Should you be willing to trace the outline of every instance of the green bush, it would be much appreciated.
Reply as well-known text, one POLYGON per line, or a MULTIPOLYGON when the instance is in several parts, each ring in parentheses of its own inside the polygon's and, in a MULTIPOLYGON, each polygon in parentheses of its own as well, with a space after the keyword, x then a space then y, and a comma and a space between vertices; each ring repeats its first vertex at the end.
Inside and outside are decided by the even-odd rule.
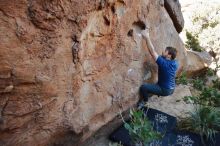
POLYGON ((143 116, 144 114, 142 110, 130 110, 130 113, 131 119, 130 123, 126 123, 126 121, 124 125, 125 127, 129 132, 130 137, 131 135, 132 142, 137 143, 143 146, 147 145, 151 142, 155 140, 158 140, 162 138, 162 135, 159 133, 153 130, 153 128, 152 123, 147 119, 148 118, 143 116))
POLYGON ((217 108, 204 106, 199 106, 199 107, 195 109, 195 111, 190 113, 190 117, 185 119, 180 123, 179 128, 183 130, 189 130, 197 133, 201 135, 201 137, 205 136, 207 138, 213 139, 214 136, 217 131, 220 130, 220 112, 217 108))
POLYGON ((192 79, 193 87, 198 90, 202 90, 204 86, 204 81, 202 79, 198 78, 197 78, 193 80, 192 79))
POLYGON ((204 106, 208 106, 219 107, 220 105, 220 93, 218 89, 210 87, 209 88, 205 87, 204 87, 201 92, 198 96, 186 96, 184 97, 184 101, 187 102, 195 104, 203 105, 204 106))
POLYGON ((206 73, 207 76, 211 76, 215 75, 215 71, 210 68, 209 67, 206 73))
POLYGON ((208 25, 212 28, 214 28, 220 23, 217 21, 213 21, 215 22, 212 22, 208 25))
MULTIPOLYGON (((181 122, 183 129, 187 130, 191 130, 200 134, 203 141, 203 135, 212 139, 215 133, 220 131, 220 110, 219 112, 220 106, 220 83, 219 79, 217 80, 213 80, 213 87, 206 87, 203 82, 203 81, 197 78, 191 82, 194 88, 199 91, 194 93, 199 94, 195 96, 188 96, 184 97, 184 101, 188 102, 193 103, 195 107, 197 107, 195 111, 191 113, 189 118, 185 119, 181 122)), ((213 62, 215 66, 215 70, 208 69, 204 77, 209 76, 215 76, 217 72, 220 68, 219 60, 220 58, 217 57, 217 53, 219 48, 219 44, 218 33, 217 29, 219 25, 219 13, 217 13, 220 9, 220 5, 211 3, 208 1, 204 1, 197 6, 194 11, 194 16, 190 18, 192 18, 193 25, 192 25, 187 28, 186 35, 187 39, 186 43, 186 47, 191 48, 192 50, 201 52, 205 48, 210 54, 213 58, 213 62)))
POLYGON ((191 33, 187 31, 186 30, 186 35, 187 39, 186 43, 186 47, 190 48, 195 51, 201 52, 202 51, 202 47, 200 45, 198 38, 191 33))
POLYGON ((187 85, 188 84, 188 80, 186 74, 186 72, 182 72, 180 76, 176 79, 176 83, 179 84, 187 85))
POLYGON ((202 105, 213 106, 218 107, 216 106, 220 106, 220 95, 219 91, 215 88, 209 87, 210 88, 206 88, 208 87, 204 88, 199 96, 199 101, 198 103, 202 105))
POLYGON ((198 101, 198 97, 196 96, 185 96, 183 99, 185 102, 193 104, 197 102, 198 101))
POLYGON ((216 80, 212 80, 213 84, 213 88, 219 89, 220 91, 220 80, 217 78, 216 80))

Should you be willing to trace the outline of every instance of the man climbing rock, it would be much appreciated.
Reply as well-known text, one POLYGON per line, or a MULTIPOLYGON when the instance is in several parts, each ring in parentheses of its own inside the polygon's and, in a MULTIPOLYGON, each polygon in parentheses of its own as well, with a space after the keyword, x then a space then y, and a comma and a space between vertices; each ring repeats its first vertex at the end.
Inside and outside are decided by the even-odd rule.
POLYGON ((158 66, 158 82, 155 84, 144 83, 140 88, 140 93, 142 97, 143 95, 143 101, 139 103, 139 106, 143 106, 144 103, 148 101, 149 94, 153 94, 161 96, 167 96, 173 94, 175 87, 175 78, 178 67, 178 63, 177 60, 175 60, 177 54, 177 50, 175 48, 171 47, 165 47, 167 48, 163 51, 162 55, 158 55, 158 53, 156 52, 154 47, 150 39, 149 34, 149 30, 147 27, 146 29, 142 31, 142 36, 143 38, 146 42, 150 53, 153 58, 157 64, 158 66))

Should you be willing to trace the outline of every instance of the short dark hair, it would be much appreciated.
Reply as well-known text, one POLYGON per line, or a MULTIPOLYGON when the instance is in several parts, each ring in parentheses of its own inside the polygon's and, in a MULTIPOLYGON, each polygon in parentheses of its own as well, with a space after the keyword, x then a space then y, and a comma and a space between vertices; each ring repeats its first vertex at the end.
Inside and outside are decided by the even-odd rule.
POLYGON ((177 52, 176 48, 172 47, 166 47, 166 51, 167 50, 169 55, 171 55, 171 59, 174 60, 176 58, 177 52))

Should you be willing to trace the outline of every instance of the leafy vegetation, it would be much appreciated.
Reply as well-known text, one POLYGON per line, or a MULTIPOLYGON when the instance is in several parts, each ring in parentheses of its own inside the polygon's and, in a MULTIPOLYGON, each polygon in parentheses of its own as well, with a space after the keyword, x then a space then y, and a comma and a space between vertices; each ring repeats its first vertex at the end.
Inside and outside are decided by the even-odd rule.
POLYGON ((200 79, 201 78, 197 78, 193 80, 192 79, 193 86, 195 89, 202 90, 204 86, 204 80, 200 79))
POLYGON ((203 50, 201 46, 200 45, 198 38, 199 37, 194 35, 188 31, 186 31, 186 36, 187 38, 186 45, 189 49, 190 48, 194 51, 202 52, 201 51, 203 50))
POLYGON ((130 135, 133 142, 142 146, 148 145, 151 142, 155 140, 158 140, 162 138, 162 135, 158 132, 154 131, 153 128, 152 123, 146 118, 148 117, 143 116, 144 114, 145 113, 141 110, 130 110, 131 121, 129 123, 125 122, 124 127, 129 131, 129 135, 130 135))
MULTIPOLYGON (((186 96, 184 97, 184 101, 194 104, 195 109, 196 110, 191 112, 189 117, 184 119, 180 122, 178 127, 181 129, 188 130, 195 132, 201 135, 202 140, 204 145, 204 138, 213 140, 216 133, 220 131, 220 95, 219 86, 220 84, 219 79, 213 80, 212 79, 213 85, 211 86, 205 86, 205 84, 204 80, 207 78, 204 75, 203 80, 200 78, 192 79, 191 81, 192 85, 195 89, 199 91, 198 95, 190 96, 186 96)), ((207 70, 206 76, 207 75, 212 75, 216 76, 216 72, 214 72, 211 70, 207 70)))
POLYGON ((190 18, 192 23, 191 25, 185 26, 186 36, 187 37, 186 46, 196 51, 200 51, 201 48, 203 48, 211 54, 214 59, 212 64, 212 68, 216 70, 214 71, 217 72, 220 68, 220 60, 219 56, 220 52, 219 46, 220 46, 219 32, 220 26, 220 3, 214 3, 209 1, 205 1, 201 0, 193 10, 193 14, 190 18))
POLYGON ((203 89, 201 93, 198 97, 199 101, 199 104, 209 106, 216 106, 214 107, 220 106, 220 95, 219 91, 215 88, 209 87, 207 87, 203 89))
POLYGON ((188 80, 186 74, 186 72, 182 72, 180 76, 176 79, 176 83, 179 84, 187 85, 188 84, 188 80))
POLYGON ((207 72, 206 70, 206 75, 210 77, 210 76, 214 76, 215 75, 215 71, 210 68, 208 68, 207 72))
POLYGON ((220 3, 212 3, 208 1, 201 1, 194 10, 194 14, 191 18, 193 24, 188 27, 189 28, 185 27, 187 41, 185 43, 187 47, 195 51, 203 51, 203 49, 210 53, 213 58, 213 61, 211 65, 211 68, 207 70, 206 75, 202 78, 191 79, 191 83, 185 76, 181 76, 177 79, 177 83, 185 84, 186 83, 190 83, 196 91, 194 92, 193 96, 188 96, 184 97, 184 101, 194 104, 195 110, 191 112, 189 118, 183 119, 179 125, 179 128, 182 129, 193 131, 200 134, 204 144, 204 137, 206 138, 213 139, 215 133, 220 132, 220 79, 215 77, 217 73, 220 69, 220 56, 219 58, 220 50, 219 48, 220 44, 219 34, 220 24, 220 3), (214 78, 212 81, 212 85, 209 81, 206 86, 205 80, 211 79, 214 78))
POLYGON ((205 106, 220 107, 220 93, 218 89, 211 87, 204 87, 203 89, 202 87, 200 94, 197 96, 186 96, 184 97, 184 101, 191 103, 197 104, 205 106))
POLYGON ((196 104, 197 99, 198 101, 197 96, 185 96, 183 100, 188 103, 194 104, 195 102, 196 104))
POLYGON ((220 79, 217 78, 216 80, 212 80, 213 84, 213 87, 220 90, 220 79))
POLYGON ((203 137, 204 136, 212 140, 215 135, 220 128, 220 113, 218 109, 214 107, 206 106, 199 106, 199 107, 195 109, 195 111, 190 113, 190 117, 182 121, 180 125, 181 125, 181 129, 193 131, 200 134, 202 139, 203 137))

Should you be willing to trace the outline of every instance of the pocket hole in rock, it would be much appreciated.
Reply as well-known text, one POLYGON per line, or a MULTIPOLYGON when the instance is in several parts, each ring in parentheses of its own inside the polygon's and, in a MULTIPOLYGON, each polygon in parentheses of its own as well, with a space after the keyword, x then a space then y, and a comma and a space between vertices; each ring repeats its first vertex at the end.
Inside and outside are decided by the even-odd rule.
POLYGON ((105 16, 103 16, 103 17, 105 24, 109 26, 110 24, 110 20, 105 16))
POLYGON ((133 29, 130 29, 128 32, 127 36, 132 37, 133 35, 133 29))
POLYGON ((111 9, 112 13, 116 13, 114 12, 116 11, 114 6, 111 6, 111 9))
POLYGON ((146 27, 145 23, 142 21, 136 21, 138 22, 134 22, 132 26, 134 32, 138 34, 139 35, 141 35, 141 31, 145 29, 146 27))
POLYGON ((139 21, 135 22, 134 21, 133 26, 139 27, 142 31, 143 30, 147 27, 146 26, 144 23, 145 22, 139 21))

